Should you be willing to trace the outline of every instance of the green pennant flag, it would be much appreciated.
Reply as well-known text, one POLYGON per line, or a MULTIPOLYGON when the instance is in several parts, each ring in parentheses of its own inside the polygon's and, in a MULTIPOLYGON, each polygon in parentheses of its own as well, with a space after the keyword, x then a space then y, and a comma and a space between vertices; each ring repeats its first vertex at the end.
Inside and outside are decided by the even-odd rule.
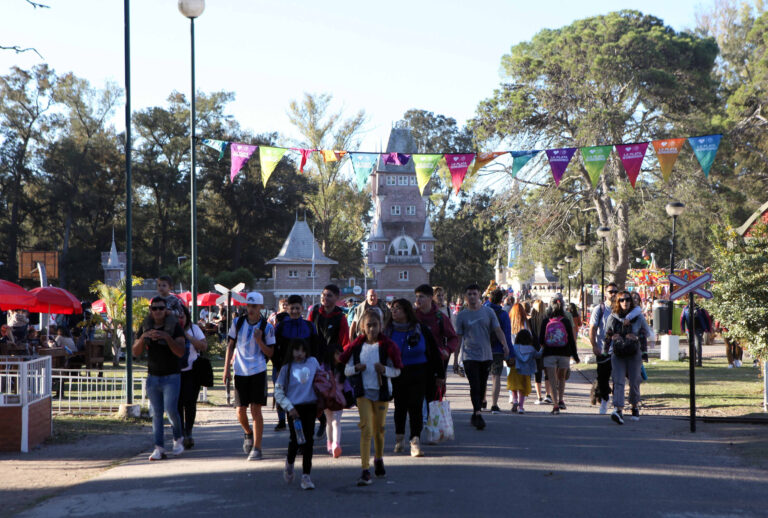
POLYGON ((202 143, 207 146, 219 151, 219 156, 218 160, 222 160, 226 149, 227 143, 228 142, 214 139, 202 139, 202 143))
POLYGON ((539 150, 535 150, 531 151, 511 151, 510 153, 513 158, 512 169, 512 177, 515 177, 521 168, 523 167, 533 158, 541 151, 539 150))
POLYGON ((419 190, 422 195, 424 190, 430 179, 433 172, 437 166, 438 161, 444 156, 441 154, 413 154, 411 158, 412 158, 414 164, 419 190))
POLYGON ((287 149, 283 148, 260 146, 259 149, 259 153, 261 169, 261 174, 264 187, 266 187, 267 181, 285 153, 286 153, 287 149))
POLYGON ((603 170, 612 150, 612 146, 608 145, 609 146, 597 146, 581 148, 582 157, 592 183, 593 188, 596 187, 603 170))

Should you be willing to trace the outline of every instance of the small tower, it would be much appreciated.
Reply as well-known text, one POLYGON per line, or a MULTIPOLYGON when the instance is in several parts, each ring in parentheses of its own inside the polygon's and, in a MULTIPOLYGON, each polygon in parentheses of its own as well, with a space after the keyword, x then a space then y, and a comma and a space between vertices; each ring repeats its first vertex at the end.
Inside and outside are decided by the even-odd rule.
POLYGON ((118 283, 125 278, 126 254, 117 252, 113 227, 112 235, 112 239, 110 251, 101 253, 101 261, 104 272, 104 281, 106 285, 116 287, 118 283))

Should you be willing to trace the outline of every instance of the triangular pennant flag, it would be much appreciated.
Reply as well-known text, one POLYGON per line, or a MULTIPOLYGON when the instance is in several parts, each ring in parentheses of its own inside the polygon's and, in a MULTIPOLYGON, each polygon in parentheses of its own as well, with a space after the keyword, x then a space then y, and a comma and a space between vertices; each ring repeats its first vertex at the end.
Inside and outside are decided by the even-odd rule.
POLYGON ((539 150, 535 150, 531 151, 511 151, 510 153, 513 158, 512 169, 512 177, 515 177, 522 167, 523 167, 533 158, 541 151, 539 150))
POLYGON ((231 168, 230 177, 232 183, 235 177, 257 148, 258 146, 249 145, 245 144, 233 143, 230 145, 231 157, 231 168))
POLYGON ((674 139, 666 139, 653 141, 652 143, 656 153, 664 180, 668 181, 670 177, 672 169, 678 157, 686 138, 676 138, 674 139))
POLYGON ((301 156, 299 172, 304 173, 304 168, 310 155, 316 150, 312 149, 290 148, 295 151, 299 152, 301 156))
POLYGON ((717 151, 722 135, 718 134, 716 135, 712 135, 697 137, 689 137, 688 140, 707 178, 717 151))
POLYGON ((560 148, 556 149, 550 149, 546 150, 552 172, 553 177, 557 186, 559 186, 560 181, 571 159, 577 148, 560 148))
POLYGON ((468 169, 475 156, 475 153, 466 153, 464 154, 445 154, 444 156, 452 178, 452 184, 454 188, 454 194, 458 194, 458 193, 466 175, 468 169))
POLYGON ((352 165, 356 178, 357 185, 359 190, 363 191, 365 188, 367 180, 375 166, 377 159, 377 155, 365 153, 350 153, 352 165))
POLYGON ((202 139, 202 143, 207 146, 219 151, 219 156, 218 160, 222 159, 226 150, 227 142, 225 141, 213 139, 202 139))
POLYGON ((443 155, 437 154, 414 154, 412 157, 414 164, 419 190, 422 195, 424 190, 430 179, 433 172, 437 166, 438 161, 443 157, 443 155))
POLYGON ((625 144, 616 145, 616 151, 623 165, 629 180, 634 189, 636 181, 639 174, 646 151, 649 143, 644 141, 643 143, 625 144))
POLYGON ((593 187, 596 187, 600 176, 605 166, 605 164, 612 150, 612 146, 597 146, 581 148, 582 157, 584 161, 585 168, 587 169, 593 187))
POLYGON ((383 164, 388 165, 393 165, 402 166, 407 164, 409 160, 411 155, 393 152, 381 154, 381 159, 383 164))
POLYGON ((287 150, 286 148, 282 148, 261 146, 259 150, 260 154, 261 174, 264 187, 266 187, 267 181, 287 150))
POLYGON ((347 153, 346 151, 332 150, 322 150, 320 151, 322 154, 325 162, 333 162, 338 161, 347 153))
POLYGON ((506 154, 506 151, 495 151, 493 152, 482 152, 477 154, 469 172, 470 176, 474 175, 478 170, 491 162, 500 156, 506 154))

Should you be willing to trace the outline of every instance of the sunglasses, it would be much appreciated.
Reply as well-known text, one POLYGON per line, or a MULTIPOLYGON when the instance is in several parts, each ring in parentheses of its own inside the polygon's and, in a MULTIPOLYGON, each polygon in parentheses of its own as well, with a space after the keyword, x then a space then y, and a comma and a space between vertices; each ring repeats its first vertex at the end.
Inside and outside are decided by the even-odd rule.
POLYGON ((631 298, 625 297, 619 299, 619 302, 630 302, 631 300, 631 298))
POLYGON ((610 290, 606 292, 609 293, 607 294, 613 295, 619 292, 616 290, 610 290))
POLYGON ((149 308, 153 311, 162 311, 166 310, 166 307, 164 306, 160 307, 156 306, 153 306, 149 308))

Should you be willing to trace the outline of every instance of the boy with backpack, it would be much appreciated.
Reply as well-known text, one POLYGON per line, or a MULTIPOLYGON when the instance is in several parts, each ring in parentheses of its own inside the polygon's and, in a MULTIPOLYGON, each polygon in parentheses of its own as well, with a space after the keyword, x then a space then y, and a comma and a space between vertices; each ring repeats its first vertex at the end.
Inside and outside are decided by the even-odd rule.
POLYGON ((246 315, 239 317, 233 322, 228 335, 228 346, 226 351, 223 378, 226 386, 230 376, 230 367, 234 362, 234 377, 236 414, 244 432, 243 451, 248 454, 247 461, 262 460, 261 446, 264 426, 262 408, 267 402, 267 360, 273 356, 275 341, 275 331, 261 314, 263 303, 263 296, 257 292, 249 292, 246 298, 246 315), (249 422, 247 412, 249 408, 254 422, 253 429, 249 422))

